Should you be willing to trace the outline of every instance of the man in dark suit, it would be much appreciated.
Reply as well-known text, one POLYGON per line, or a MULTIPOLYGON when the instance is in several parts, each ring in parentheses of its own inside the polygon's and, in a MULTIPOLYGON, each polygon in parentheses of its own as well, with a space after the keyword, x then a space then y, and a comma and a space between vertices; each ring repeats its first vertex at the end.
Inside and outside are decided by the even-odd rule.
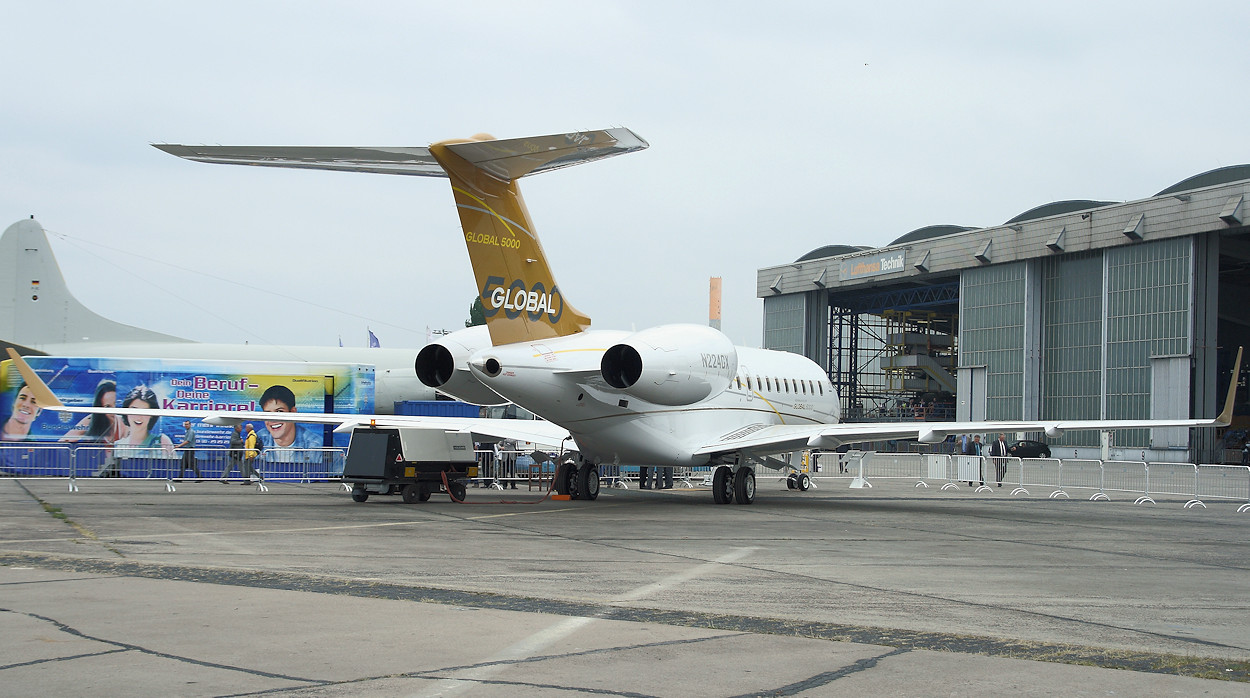
POLYGON ((1007 467, 1008 447, 1005 440, 1005 434, 1000 433, 996 441, 991 445, 989 454, 993 459, 998 486, 1002 487, 1002 482, 1006 474, 1007 467))

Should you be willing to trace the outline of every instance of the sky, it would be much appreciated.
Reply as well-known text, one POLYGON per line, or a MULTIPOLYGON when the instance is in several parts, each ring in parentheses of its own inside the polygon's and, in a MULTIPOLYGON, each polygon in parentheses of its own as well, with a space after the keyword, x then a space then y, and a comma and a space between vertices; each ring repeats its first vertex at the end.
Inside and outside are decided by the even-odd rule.
POLYGON ((757 269, 785 264, 828 243, 881 246, 914 229, 935 224, 994 226, 1040 204, 1066 199, 1137 200, 1205 170, 1250 162, 1247 139, 1250 3, 1240 2, 690 2, 131 2, 7 3, 0 53, 0 229, 32 215, 44 226, 72 291, 93 311, 121 322, 206 342, 364 346, 370 328, 385 347, 421 347, 430 329, 462 329, 476 292, 449 185, 442 179, 209 165, 173 158, 148 144, 419 146, 480 133, 509 138, 627 126, 651 144, 645 151, 523 179, 522 193, 564 295, 600 329, 640 329, 669 322, 707 323, 709 277, 724 277, 723 329, 736 344, 760 346, 763 302, 756 296, 757 269))

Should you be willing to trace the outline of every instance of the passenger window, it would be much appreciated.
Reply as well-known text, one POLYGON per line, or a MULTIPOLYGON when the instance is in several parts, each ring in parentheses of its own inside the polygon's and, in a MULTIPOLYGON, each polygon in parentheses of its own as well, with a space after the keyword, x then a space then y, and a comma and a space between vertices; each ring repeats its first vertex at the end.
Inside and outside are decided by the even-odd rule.
POLYGON ((819 389, 819 393, 822 397, 823 395, 823 381, 819 383, 818 382, 819 389))
POLYGON ((791 387, 791 379, 782 379, 785 387, 785 391, 788 395, 791 391, 790 389, 791 387))

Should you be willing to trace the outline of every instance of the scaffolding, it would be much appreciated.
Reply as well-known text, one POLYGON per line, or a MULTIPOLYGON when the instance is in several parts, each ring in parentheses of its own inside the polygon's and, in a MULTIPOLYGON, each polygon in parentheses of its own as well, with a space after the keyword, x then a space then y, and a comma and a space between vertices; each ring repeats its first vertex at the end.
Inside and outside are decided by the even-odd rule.
POLYGON ((843 414, 847 420, 948 420, 954 418, 955 368, 957 364, 958 282, 908 289, 893 289, 871 293, 831 295, 829 309, 829 377, 842 399, 843 414))

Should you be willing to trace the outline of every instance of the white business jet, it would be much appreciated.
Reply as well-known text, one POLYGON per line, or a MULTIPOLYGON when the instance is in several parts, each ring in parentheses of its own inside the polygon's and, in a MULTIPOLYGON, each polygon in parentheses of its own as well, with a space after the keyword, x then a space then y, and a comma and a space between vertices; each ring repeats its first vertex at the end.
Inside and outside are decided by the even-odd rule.
MULTIPOLYGON (((579 460, 559 466, 556 489, 579 499, 595 499, 599 492, 599 467, 604 464, 661 467, 714 466, 713 499, 718 503, 751 504, 755 497, 754 464, 781 470, 790 466, 772 455, 803 449, 832 449, 842 444, 892 439, 939 443, 949 434, 1041 431, 1053 437, 1067 430, 1223 426, 1231 420, 1233 388, 1217 419, 954 422, 940 423, 839 423, 839 399, 825 372, 813 361, 792 353, 734 346, 722 332, 702 325, 666 325, 635 332, 589 330, 590 320, 567 301, 553 275, 516 184, 522 177, 647 148, 647 143, 626 128, 505 140, 483 136, 408 148, 302 147, 211 147, 156 145, 172 155, 203 162, 443 177, 449 178, 488 324, 455 332, 421 350, 415 364, 421 382, 470 402, 499 395, 539 415, 574 441, 579 460)), ((438 427, 535 440, 513 420, 443 420, 438 427)), ((367 423, 368 417, 323 416, 322 421, 367 423)))

